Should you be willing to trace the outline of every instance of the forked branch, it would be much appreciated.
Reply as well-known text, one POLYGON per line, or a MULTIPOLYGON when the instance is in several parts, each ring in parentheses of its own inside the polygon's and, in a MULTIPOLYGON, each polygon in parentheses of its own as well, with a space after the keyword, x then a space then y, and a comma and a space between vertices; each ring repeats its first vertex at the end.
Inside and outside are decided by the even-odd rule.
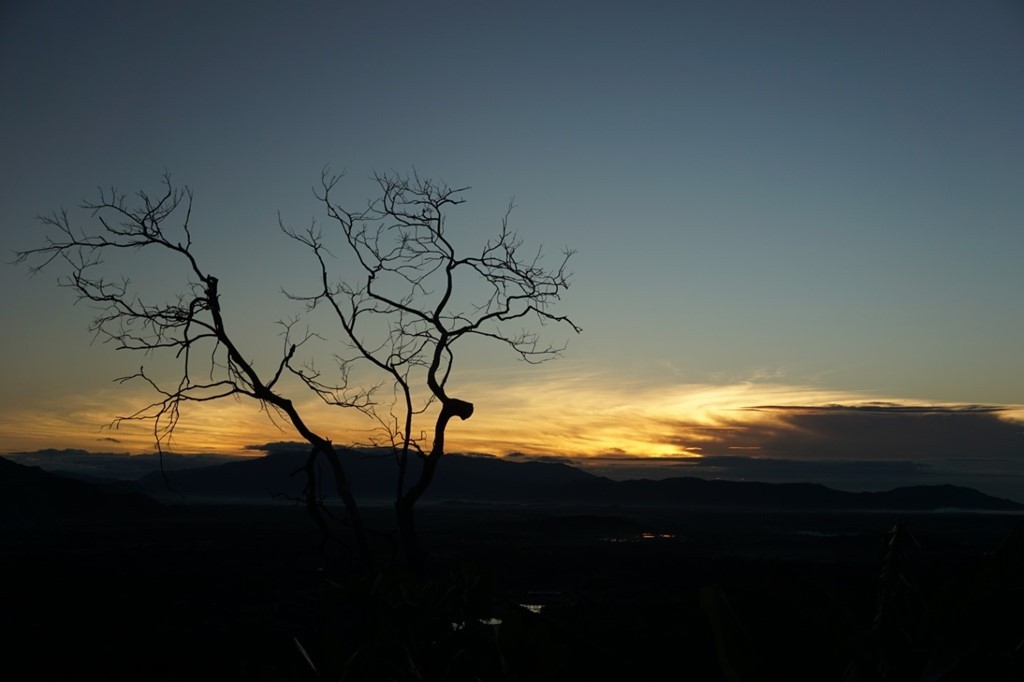
MULTIPOLYGON (((344 503, 364 559, 370 561, 369 549, 347 478, 331 442, 308 426, 290 399, 277 386, 285 369, 291 370, 296 349, 313 337, 309 332, 297 339, 291 339, 293 324, 286 324, 283 354, 269 379, 261 375, 243 353, 222 312, 218 278, 202 268, 194 252, 191 221, 193 196, 188 187, 178 188, 165 174, 160 194, 136 193, 134 202, 114 189, 100 191, 98 200, 82 204, 93 220, 83 228, 75 225, 66 209, 39 218, 48 232, 41 247, 16 252, 16 261, 27 263, 32 274, 62 263, 66 272, 57 283, 74 291, 78 298, 99 308, 90 328, 99 338, 121 350, 140 351, 148 356, 157 355, 176 366, 178 379, 168 386, 158 381, 143 368, 117 382, 142 381, 159 397, 135 412, 114 418, 113 427, 128 421, 151 421, 157 450, 161 453, 170 445, 184 405, 242 396, 258 401, 265 409, 281 414, 312 447, 312 458, 326 457, 336 490, 344 503), (164 302, 145 301, 137 286, 123 275, 108 280, 104 257, 120 252, 184 263, 186 275, 182 290, 164 302)), ((344 386, 334 386, 335 403, 366 409, 370 395, 358 392, 346 401, 344 386)), ((329 389, 313 377, 306 383, 324 396, 329 389)), ((312 479, 307 486, 310 496, 318 486, 312 479)), ((314 475, 315 467, 307 466, 310 477, 314 475)))
POLYGON ((420 557, 414 529, 413 507, 431 483, 438 462, 444 454, 446 430, 451 418, 468 419, 474 412, 473 404, 448 393, 459 341, 478 336, 508 347, 522 359, 534 365, 560 356, 566 343, 543 342, 540 328, 557 324, 577 333, 581 330, 567 315, 551 312, 571 283, 567 265, 574 252, 565 249, 553 267, 546 266, 542 249, 524 256, 523 241, 509 226, 512 203, 503 215, 497 235, 484 243, 476 253, 463 254, 448 236, 446 221, 450 210, 464 203, 466 187, 456 188, 416 176, 374 175, 378 197, 359 210, 345 208, 333 199, 341 178, 324 171, 317 194, 338 234, 328 233, 315 224, 300 232, 281 223, 281 229, 311 252, 318 271, 317 284, 310 294, 288 294, 312 310, 324 307, 338 322, 351 353, 344 362, 345 370, 362 362, 381 372, 394 387, 394 401, 374 404, 366 412, 377 421, 384 440, 393 446, 399 468, 396 502, 400 534, 408 557, 416 564, 420 557), (429 448, 425 448, 414 421, 433 403, 439 403, 429 448), (416 478, 407 483, 409 455, 416 454, 422 463, 416 478), (331 249, 326 245, 333 236, 339 244, 331 249))

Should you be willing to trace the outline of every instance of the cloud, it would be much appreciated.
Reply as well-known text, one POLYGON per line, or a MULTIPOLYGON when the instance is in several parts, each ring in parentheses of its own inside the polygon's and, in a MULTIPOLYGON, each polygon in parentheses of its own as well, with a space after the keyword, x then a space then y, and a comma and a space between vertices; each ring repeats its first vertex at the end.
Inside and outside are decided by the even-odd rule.
POLYGON ((671 424, 675 432, 667 441, 684 448, 698 441, 708 454, 723 455, 739 452, 757 452, 759 458, 796 459, 922 461, 945 460, 961 457, 1024 458, 1024 426, 1007 418, 1010 408, 971 405, 955 406, 910 405, 874 402, 853 405, 833 404, 819 406, 797 405, 759 405, 742 409, 721 418, 719 423, 709 426, 681 419, 671 424))
MULTIPOLYGON (((666 384, 658 378, 627 377, 566 363, 530 368, 476 370, 462 374, 449 388, 477 405, 472 419, 449 425, 448 451, 557 457, 593 470, 627 472, 654 477, 683 466, 712 475, 748 477, 755 466, 767 475, 784 470, 821 476, 841 473, 842 466, 827 471, 793 463, 809 461, 850 462, 887 461, 929 465, 921 472, 960 471, 969 464, 949 464, 957 459, 974 458, 973 470, 991 472, 997 459, 1005 460, 1002 471, 1024 458, 1023 406, 927 405, 897 397, 786 384, 778 373, 761 373, 750 380, 721 384, 666 384), (779 460, 769 471, 763 460, 779 460)), ((83 396, 12 410, 3 444, 5 452, 25 452, 41 447, 80 447, 101 438, 133 453, 153 451, 152 423, 128 422, 117 431, 100 431, 113 415, 130 413, 153 397, 127 390, 105 389, 83 396)), ((225 401, 187 408, 177 430, 173 452, 236 454, 298 449, 308 453, 308 444, 291 442, 294 432, 288 425, 272 423, 253 401, 225 401)), ((353 410, 336 410, 313 398, 297 404, 309 424, 338 445, 368 442, 375 424, 353 410)), ((428 442, 435 412, 428 410, 414 430, 428 442)))
POLYGON ((458 387, 465 396, 473 396, 478 410, 471 419, 448 430, 451 450, 567 456, 581 462, 608 455, 655 457, 743 455, 759 458, 857 460, 889 459, 910 461, 959 456, 1020 456, 1021 448, 1016 423, 1024 421, 1022 406, 986 406, 924 403, 904 398, 784 383, 777 372, 726 384, 664 384, 638 378, 629 379, 576 366, 570 373, 544 367, 513 375, 495 372, 472 377, 458 387))
POLYGON ((890 401, 850 401, 816 405, 763 403, 716 412, 711 420, 682 417, 662 421, 664 442, 692 452, 698 444, 702 449, 700 456, 679 460, 671 464, 674 475, 770 481, 810 481, 850 490, 884 489, 904 485, 952 483, 971 486, 996 495, 1024 500, 1024 426, 1016 406, 962 405, 927 405, 890 401))

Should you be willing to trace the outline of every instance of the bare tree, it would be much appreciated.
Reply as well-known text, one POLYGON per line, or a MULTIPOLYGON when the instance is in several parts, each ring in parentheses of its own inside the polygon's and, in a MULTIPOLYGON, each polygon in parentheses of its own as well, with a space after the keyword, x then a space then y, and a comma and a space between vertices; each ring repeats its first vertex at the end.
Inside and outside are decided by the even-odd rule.
MULTIPOLYGON (((395 501, 400 546, 411 567, 422 568, 422 552, 416 535, 415 506, 433 480, 445 450, 446 431, 452 418, 470 419, 475 405, 448 392, 459 343, 476 336, 507 347, 527 363, 540 363, 558 356, 566 346, 543 343, 536 327, 556 323, 578 333, 581 329, 568 317, 551 311, 569 286, 571 275, 566 268, 573 251, 563 250, 552 269, 545 266, 541 249, 525 253, 522 240, 509 227, 510 203, 494 236, 471 253, 458 250, 445 228, 448 211, 464 202, 465 187, 455 188, 416 176, 375 175, 378 198, 359 210, 348 210, 336 203, 333 196, 340 178, 324 172, 318 194, 331 221, 340 229, 341 244, 355 272, 342 268, 343 276, 334 280, 328 234, 315 224, 301 232, 281 224, 284 232, 311 250, 321 273, 315 292, 291 297, 305 302, 309 310, 326 307, 342 327, 352 354, 340 359, 343 369, 365 362, 379 370, 394 389, 395 401, 385 407, 379 403, 365 409, 377 420, 384 442, 394 450, 397 466, 395 501), (435 409, 429 445, 416 419, 427 414, 435 409), (418 470, 409 467, 412 459, 419 460, 418 470)), ((329 402, 336 399, 332 388, 321 385, 318 371, 297 369, 297 375, 329 402)))
MULTIPOLYGON (((79 299, 93 303, 100 309, 90 327, 97 337, 119 349, 159 356, 178 365, 177 380, 169 386, 149 374, 144 367, 117 382, 140 381, 150 386, 158 398, 134 413, 113 419, 113 427, 127 421, 151 421, 158 453, 170 444, 184 404, 208 402, 233 397, 247 397, 258 401, 268 414, 282 416, 312 447, 303 468, 306 474, 305 503, 326 538, 330 535, 328 519, 322 506, 318 476, 320 458, 326 459, 336 493, 346 508, 345 522, 353 528, 360 557, 370 564, 372 558, 359 511, 337 449, 329 438, 313 430, 278 385, 298 349, 314 337, 308 332, 293 340, 294 322, 284 324, 284 349, 273 371, 262 375, 246 357, 221 308, 218 278, 202 267, 194 251, 190 224, 193 196, 189 188, 177 188, 165 174, 161 194, 153 196, 140 190, 130 205, 128 196, 113 189, 101 192, 97 201, 82 204, 95 220, 84 228, 75 226, 66 209, 38 218, 50 232, 41 247, 16 252, 16 262, 28 262, 34 274, 52 265, 64 265, 67 273, 57 282, 74 291, 79 299), (109 280, 104 274, 104 259, 118 252, 146 251, 183 262, 189 275, 182 289, 170 301, 154 304, 146 301, 125 275, 109 280)), ((372 402, 370 392, 338 386, 334 396, 338 404, 365 410, 372 402)))
POLYGON ((446 212, 464 202, 464 188, 453 188, 414 176, 376 175, 379 196, 359 211, 344 210, 332 197, 340 178, 323 173, 317 197, 340 232, 341 248, 349 257, 336 278, 325 232, 315 224, 301 232, 280 224, 286 234, 312 251, 317 284, 311 294, 287 294, 306 305, 307 314, 324 307, 341 327, 349 352, 338 356, 337 374, 326 375, 311 361, 301 362, 296 353, 317 336, 308 331, 298 335, 296 320, 282 323, 284 344, 272 372, 259 372, 224 319, 217 278, 199 264, 190 227, 193 197, 189 188, 176 188, 166 175, 160 195, 137 192, 133 201, 115 190, 101 191, 98 201, 82 204, 94 220, 86 228, 76 227, 65 209, 39 219, 51 231, 42 246, 16 253, 17 262, 28 262, 33 273, 62 263, 68 273, 58 283, 100 308, 90 330, 118 349, 165 356, 176 364, 175 378, 169 385, 144 369, 118 380, 145 382, 158 396, 153 402, 112 422, 150 421, 159 453, 170 443, 184 405, 244 396, 258 401, 272 418, 280 417, 312 446, 302 470, 306 473, 305 504, 326 538, 331 535, 330 518, 320 494, 320 461, 324 461, 335 492, 343 503, 363 561, 372 565, 373 558, 338 448, 325 434, 313 430, 283 389, 282 376, 291 375, 330 405, 358 410, 375 420, 380 436, 373 442, 391 447, 397 464, 394 494, 400 548, 410 567, 421 569, 424 557, 416 535, 415 506, 432 482, 445 450, 445 437, 451 418, 469 419, 475 406, 447 391, 459 343, 474 337, 504 345, 530 364, 556 358, 565 346, 542 343, 536 326, 559 324, 579 333, 576 323, 550 310, 569 286, 569 250, 562 252, 553 268, 544 267, 541 249, 526 255, 522 241, 509 227, 510 204, 495 235, 467 256, 458 251, 446 231, 446 212), (182 263, 188 273, 181 290, 165 303, 147 303, 127 277, 105 278, 104 256, 133 251, 155 252, 182 263), (349 376, 365 363, 382 378, 363 386, 350 386, 349 376), (422 430, 416 419, 432 418, 432 428, 422 430), (392 399, 381 398, 385 385, 392 387, 392 399))

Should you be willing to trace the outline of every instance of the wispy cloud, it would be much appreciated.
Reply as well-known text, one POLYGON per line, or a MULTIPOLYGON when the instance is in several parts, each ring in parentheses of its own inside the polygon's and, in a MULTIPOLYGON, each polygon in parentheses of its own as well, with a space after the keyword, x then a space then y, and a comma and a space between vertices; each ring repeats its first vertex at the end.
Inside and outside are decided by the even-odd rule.
MULTIPOLYGON (((660 384, 556 363, 548 366, 463 373, 452 379, 451 394, 473 401, 477 408, 472 420, 451 423, 448 434, 451 451, 562 456, 577 458, 615 457, 706 458, 709 466, 714 457, 792 460, 873 460, 918 461, 973 456, 1017 458, 1024 453, 1021 425, 1024 415, 1021 406, 976 406, 923 404, 893 397, 839 391, 783 383, 777 372, 763 373, 759 379, 725 384, 660 384)), ((114 416, 130 413, 153 398, 142 391, 113 386, 94 393, 8 411, 3 425, 5 450, 9 452, 52 447, 85 447, 99 439, 114 441, 130 452, 153 451, 151 423, 125 423, 115 431, 104 430, 114 416)), ((296 439, 290 425, 260 410, 254 401, 227 401, 185 407, 172 449, 179 452, 243 453, 250 443, 296 439)), ((354 411, 331 408, 313 397, 295 401, 314 429, 338 443, 367 443, 373 436, 374 423, 354 411)), ((429 430, 432 414, 422 416, 420 430, 429 430)))
POLYGON ((702 384, 652 385, 597 373, 560 373, 550 370, 519 377, 490 377, 465 393, 478 395, 476 414, 470 422, 453 426, 450 436, 453 442, 475 450, 592 456, 614 453, 654 457, 665 457, 755 454, 759 457, 852 459, 933 456, 944 456, 970 448, 1000 452, 1013 451, 1020 406, 967 406, 951 404, 926 404, 905 399, 782 383, 773 372, 770 381, 762 379, 720 385, 702 384))

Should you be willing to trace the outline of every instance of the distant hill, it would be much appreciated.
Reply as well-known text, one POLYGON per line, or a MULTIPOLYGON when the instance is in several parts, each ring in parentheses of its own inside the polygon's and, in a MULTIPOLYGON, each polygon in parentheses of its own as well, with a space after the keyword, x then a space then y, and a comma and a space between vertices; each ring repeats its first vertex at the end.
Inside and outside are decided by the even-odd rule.
POLYGON ((238 459, 237 457, 211 454, 195 454, 183 455, 171 453, 160 455, 155 453, 131 455, 126 453, 94 452, 77 449, 44 449, 31 452, 21 452, 4 455, 7 459, 24 465, 39 467, 52 473, 60 472, 84 480, 110 479, 135 480, 153 472, 178 470, 213 465, 238 459))
MULTIPOLYGON (((818 484, 737 482, 686 477, 657 480, 611 481, 564 464, 549 462, 515 462, 492 457, 449 455, 440 463, 434 482, 423 499, 429 501, 536 502, 599 505, 642 505, 753 509, 834 510, 931 510, 948 508, 1002 511, 1024 511, 1023 504, 983 494, 973 489, 948 485, 899 488, 885 492, 856 493, 835 490, 818 484)), ((301 496, 305 481, 304 473, 295 473, 305 462, 304 452, 279 452, 262 457, 167 474, 173 489, 193 498, 271 499, 271 495, 301 496)), ((342 455, 356 498, 365 501, 388 501, 393 500, 396 470, 391 455, 367 452, 353 452, 342 455)), ((149 494, 162 495, 168 492, 161 475, 153 474, 138 482, 149 494)), ((330 498, 331 489, 326 484, 324 491, 330 498)))
MULTIPOLYGON (((567 487, 605 480, 564 464, 540 462, 514 463, 492 457, 447 455, 439 467, 438 474, 424 499, 431 500, 459 499, 501 501, 559 499, 567 487)), ((175 490, 185 495, 201 497, 270 498, 275 495, 302 496, 306 476, 299 469, 305 464, 306 452, 282 451, 259 458, 251 458, 213 466, 167 473, 167 478, 175 490)), ((389 453, 352 451, 342 455, 346 471, 357 499, 388 501, 393 500, 396 471, 393 456, 389 453)), ((151 494, 164 495, 169 492, 162 476, 153 473, 138 481, 139 486, 151 494)), ((409 481, 413 480, 418 460, 410 463, 409 481)), ((325 478, 325 492, 330 496, 331 491, 325 478)))
POLYGON ((0 458, 0 520, 36 521, 57 519, 150 514, 155 513, 162 507, 158 502, 144 495, 98 486, 48 473, 36 467, 22 465, 4 458, 0 458))
POLYGON ((971 488, 946 485, 904 487, 882 492, 847 492, 809 483, 778 483, 740 482, 682 477, 658 481, 636 480, 617 482, 609 497, 622 504, 661 504, 706 507, 814 510, 908 510, 965 509, 1001 511, 1024 511, 1024 504, 987 495, 971 488))

